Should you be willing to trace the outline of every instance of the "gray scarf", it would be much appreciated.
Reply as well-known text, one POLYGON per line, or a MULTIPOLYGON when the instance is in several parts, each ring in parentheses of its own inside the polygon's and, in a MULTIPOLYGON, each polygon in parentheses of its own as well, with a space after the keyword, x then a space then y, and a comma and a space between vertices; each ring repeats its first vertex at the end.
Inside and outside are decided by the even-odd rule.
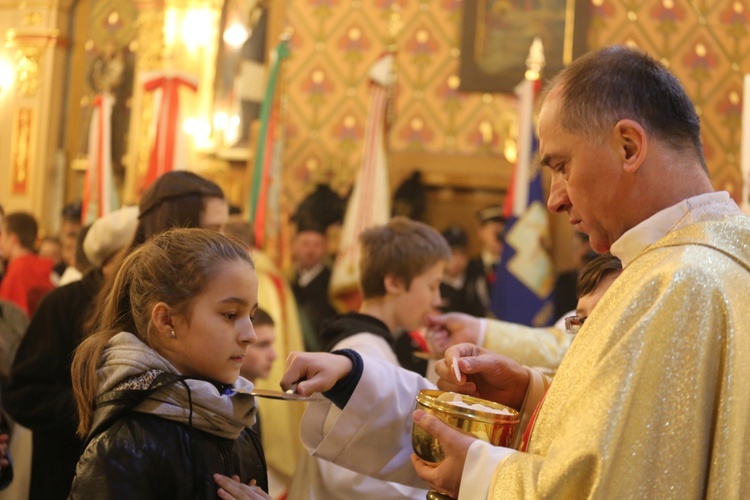
MULTIPOLYGON (((229 394, 220 394, 216 386, 209 382, 195 379, 190 379, 159 388, 133 410, 189 425, 216 436, 229 439, 236 439, 246 427, 252 426, 255 421, 256 409, 254 399, 249 393, 253 388, 253 383, 239 376, 229 394)), ((132 334, 127 332, 121 332, 110 339, 103 352, 101 365, 97 372, 99 382, 98 396, 113 390, 144 389, 160 373, 164 372, 181 375, 171 363, 132 334)))

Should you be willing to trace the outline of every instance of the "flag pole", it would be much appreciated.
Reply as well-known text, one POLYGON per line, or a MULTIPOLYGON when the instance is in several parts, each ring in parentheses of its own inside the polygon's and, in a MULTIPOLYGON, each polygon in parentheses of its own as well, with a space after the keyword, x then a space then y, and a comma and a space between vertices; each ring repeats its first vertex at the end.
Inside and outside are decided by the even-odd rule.
POLYGON ((537 145, 533 120, 535 100, 540 87, 540 76, 545 64, 542 41, 537 37, 532 42, 526 62, 527 68, 523 79, 516 87, 515 92, 518 97, 518 107, 519 119, 517 158, 506 200, 505 211, 507 220, 504 232, 500 263, 497 267, 495 281, 491 284, 490 307, 495 316, 506 321, 533 326, 544 326, 552 322, 553 308, 551 294, 554 278, 551 259, 543 243, 549 240, 549 224, 538 165, 534 163, 537 145))

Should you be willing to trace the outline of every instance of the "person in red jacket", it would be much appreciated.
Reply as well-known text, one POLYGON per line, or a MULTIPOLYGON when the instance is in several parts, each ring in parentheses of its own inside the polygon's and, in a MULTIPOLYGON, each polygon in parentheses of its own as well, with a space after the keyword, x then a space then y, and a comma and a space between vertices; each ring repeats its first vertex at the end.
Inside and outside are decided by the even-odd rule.
POLYGON ((54 285, 51 279, 54 263, 51 259, 40 257, 35 253, 34 246, 37 238, 38 226, 34 217, 30 214, 22 212, 16 212, 7 215, 0 226, 0 253, 8 262, 7 271, 0 285, 0 299, 4 299, 16 304, 30 317, 44 294, 53 289, 54 285))

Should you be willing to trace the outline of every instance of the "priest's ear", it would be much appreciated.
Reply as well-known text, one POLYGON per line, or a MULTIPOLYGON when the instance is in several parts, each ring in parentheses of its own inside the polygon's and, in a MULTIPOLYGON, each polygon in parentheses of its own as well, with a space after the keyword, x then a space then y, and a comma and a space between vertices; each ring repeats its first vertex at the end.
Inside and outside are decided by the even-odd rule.
POLYGON ((629 119, 624 119, 617 122, 613 130, 615 143, 618 149, 622 164, 624 170, 629 173, 634 173, 638 170, 645 160, 648 149, 649 138, 645 130, 637 121, 629 119))

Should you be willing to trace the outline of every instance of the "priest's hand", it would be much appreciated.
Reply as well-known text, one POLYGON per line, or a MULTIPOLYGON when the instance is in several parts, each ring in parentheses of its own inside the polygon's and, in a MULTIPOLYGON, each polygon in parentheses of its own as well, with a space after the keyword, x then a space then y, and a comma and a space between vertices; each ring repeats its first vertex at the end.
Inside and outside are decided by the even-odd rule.
POLYGON ((530 378, 529 369, 521 365, 512 359, 486 350, 471 344, 459 344, 448 349, 445 353, 444 358, 436 364, 435 371, 439 377, 437 384, 441 390, 456 392, 500 403, 515 409, 520 410, 526 395, 530 378), (457 379, 454 364, 454 358, 461 377, 457 379))
POLYGON ((458 498, 461 478, 469 448, 476 438, 463 433, 454 428, 449 426, 434 416, 422 410, 416 410, 413 415, 413 423, 439 440, 445 454, 445 459, 436 464, 425 462, 415 454, 411 454, 411 461, 418 475, 429 484, 432 489, 445 494, 453 498, 458 498))
POLYGON ((283 390, 293 389, 297 394, 308 396, 314 393, 327 391, 333 387, 337 381, 349 374, 352 369, 352 363, 350 359, 343 355, 320 352, 291 352, 286 361, 286 370, 279 384, 283 390))
POLYGON ((463 313, 448 313, 440 315, 430 316, 428 320, 428 329, 427 338, 432 352, 442 355, 450 346, 465 342, 476 344, 480 335, 482 328, 482 324, 480 319, 463 313))

